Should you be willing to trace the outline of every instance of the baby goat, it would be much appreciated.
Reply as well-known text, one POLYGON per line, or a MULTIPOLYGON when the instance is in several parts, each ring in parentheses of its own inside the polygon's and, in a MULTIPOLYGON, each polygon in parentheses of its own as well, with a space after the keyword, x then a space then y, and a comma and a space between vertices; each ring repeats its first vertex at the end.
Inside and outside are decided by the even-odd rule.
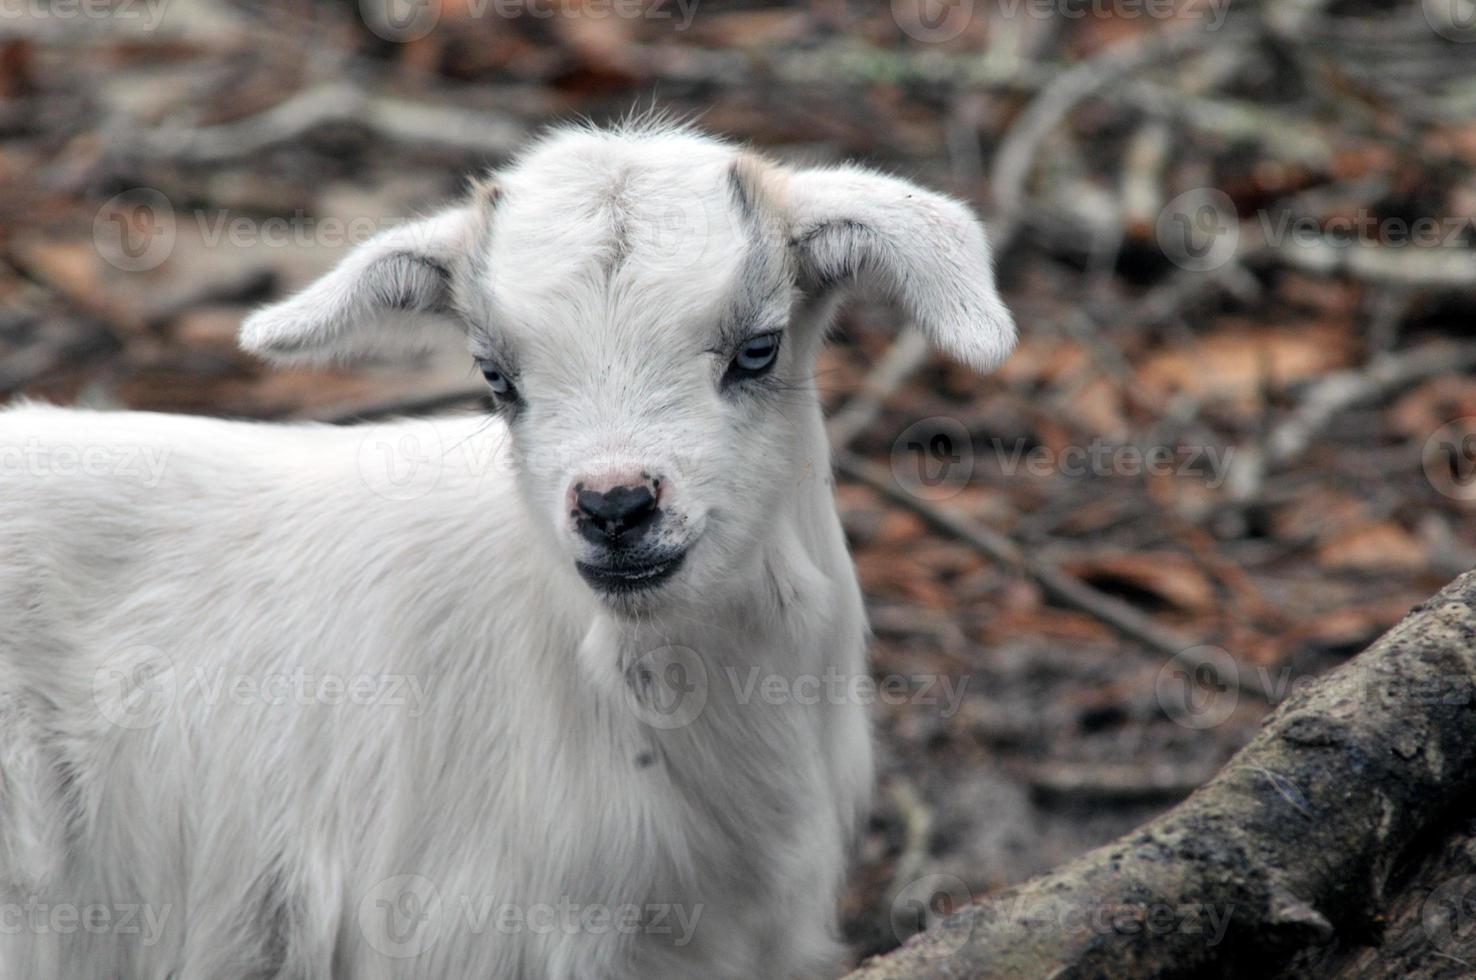
POLYGON ((243 346, 277 362, 317 361, 415 346, 446 326, 464 332, 498 408, 493 418, 440 418, 369 427, 263 424, 21 406, 0 419, 0 732, 0 978, 344 978, 777 980, 833 974, 839 962, 833 908, 873 773, 864 698, 812 696, 830 678, 865 681, 865 616, 832 497, 828 449, 812 373, 839 287, 854 282, 894 301, 940 349, 985 370, 1010 350, 1015 330, 995 288, 984 231, 963 204, 861 168, 789 169, 685 128, 556 131, 449 211, 376 236, 307 290, 246 320, 243 346))

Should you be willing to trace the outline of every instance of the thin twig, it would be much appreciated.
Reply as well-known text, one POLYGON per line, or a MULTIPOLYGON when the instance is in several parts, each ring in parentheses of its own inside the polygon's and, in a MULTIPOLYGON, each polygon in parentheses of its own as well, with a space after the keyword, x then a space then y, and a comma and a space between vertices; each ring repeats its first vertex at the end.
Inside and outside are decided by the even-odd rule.
POLYGON ((1245 447, 1238 453, 1226 485, 1229 499, 1240 504, 1257 498, 1271 471, 1297 460, 1340 413, 1361 404, 1378 401, 1399 390, 1438 375, 1476 368, 1476 344, 1456 345, 1438 344, 1425 346, 1399 355, 1380 354, 1361 369, 1338 372, 1324 377, 1309 388, 1295 411, 1271 431, 1262 444, 1245 447))
MULTIPOLYGON (((1155 651, 1171 655, 1187 667, 1216 667, 1207 656, 1201 658, 1196 642, 1158 624, 1134 607, 1098 590, 1045 561, 1028 554, 1009 537, 957 513, 936 506, 906 491, 882 468, 845 451, 837 451, 834 463, 836 470, 847 477, 865 485, 923 518, 929 525, 967 543, 994 562, 1029 576, 1054 600, 1087 613, 1131 639, 1155 651)), ((1249 677, 1227 678, 1252 696, 1264 698, 1266 693, 1249 677)))
POLYGON ((363 126, 377 136, 414 146, 428 144, 501 158, 509 155, 526 140, 526 128, 504 114, 427 102, 420 102, 369 92, 347 82, 330 82, 307 88, 275 106, 241 120, 198 128, 161 128, 146 134, 141 144, 148 154, 178 162, 214 163, 245 158, 277 144, 296 139, 327 123, 349 123, 363 126))

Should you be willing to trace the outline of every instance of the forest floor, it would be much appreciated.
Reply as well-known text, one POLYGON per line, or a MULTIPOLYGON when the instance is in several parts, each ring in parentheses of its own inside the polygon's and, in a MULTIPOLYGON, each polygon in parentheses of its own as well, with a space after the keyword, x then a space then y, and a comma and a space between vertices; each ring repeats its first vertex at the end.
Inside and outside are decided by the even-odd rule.
POLYGON ((35 12, 0 35, 0 397, 266 419, 355 417, 472 390, 465 355, 327 371, 271 370, 236 352, 232 336, 246 310, 311 280, 368 231, 433 208, 550 122, 663 107, 792 163, 861 159, 973 200, 993 221, 1002 287, 1022 329, 1020 350, 987 379, 934 356, 879 400, 863 396, 903 326, 886 307, 852 304, 817 375, 828 408, 857 423, 846 435, 856 463, 837 491, 874 624, 876 677, 899 679, 876 709, 881 748, 879 791, 844 911, 847 937, 861 954, 889 949, 913 929, 907 897, 919 888, 967 899, 1044 870, 1134 827, 1206 781, 1294 686, 1360 650, 1417 602, 1476 562, 1476 73, 1476 44, 1435 5, 1172 3, 1173 17, 1130 17, 1106 4, 1081 17, 1033 16, 1010 4, 930 21, 906 0, 873 8, 825 0, 791 6, 642 0, 638 16, 595 16, 596 0, 568 0, 550 17, 496 15, 474 0, 434 3, 435 27, 358 16, 374 5, 163 0, 107 6, 107 17, 35 12))

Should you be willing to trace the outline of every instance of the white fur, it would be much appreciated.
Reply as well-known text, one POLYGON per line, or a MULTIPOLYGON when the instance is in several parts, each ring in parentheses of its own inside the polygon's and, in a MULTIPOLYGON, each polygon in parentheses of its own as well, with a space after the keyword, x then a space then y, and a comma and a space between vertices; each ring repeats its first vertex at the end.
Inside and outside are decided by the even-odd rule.
POLYGON ((863 607, 832 498, 829 457, 810 372, 838 283, 860 279, 894 298, 940 346, 983 368, 1005 355, 1014 331, 995 292, 982 230, 962 206, 900 181, 854 169, 789 173, 689 130, 636 126, 617 131, 565 130, 543 141, 461 207, 366 243, 318 285, 246 322, 243 344, 283 360, 401 347, 412 328, 454 327, 516 379, 524 404, 504 420, 462 417, 366 426, 274 425, 24 406, 0 417, 0 978, 544 978, 770 980, 826 975, 837 967, 833 911, 856 821, 868 803, 872 758, 863 699, 826 697, 825 676, 865 677, 863 607), (568 527, 568 486, 583 475, 635 466, 665 475, 666 538, 691 549, 681 572, 654 594, 601 598, 574 571, 586 549, 568 527), (732 343, 760 322, 785 330, 773 386, 720 390, 732 343), (367 693, 335 698, 332 680, 367 693), (570 906, 596 919, 567 927, 570 906), (633 926, 632 907, 663 920, 633 926))

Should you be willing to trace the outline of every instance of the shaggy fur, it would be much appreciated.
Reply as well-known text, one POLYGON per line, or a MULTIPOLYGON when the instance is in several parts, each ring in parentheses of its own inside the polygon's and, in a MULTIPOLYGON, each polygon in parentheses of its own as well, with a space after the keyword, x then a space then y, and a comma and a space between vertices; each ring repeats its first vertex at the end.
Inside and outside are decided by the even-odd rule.
POLYGON ((413 346, 446 327, 466 333, 475 356, 505 373, 521 395, 492 418, 443 418, 367 426, 273 425, 23 406, 0 415, 0 978, 207 980, 238 977, 661 980, 783 980, 834 972, 834 903, 873 772, 864 698, 828 696, 834 680, 865 678, 863 608, 832 498, 828 450, 811 374, 837 286, 855 281, 896 302, 941 348, 982 369, 1000 360, 1014 341, 1011 319, 996 296, 983 231, 964 206, 896 179, 853 168, 790 172, 688 129, 637 126, 557 131, 450 211, 370 240, 315 286, 245 323, 242 344, 277 361, 322 359, 413 346), (598 594, 574 570, 592 547, 570 528, 570 486, 584 478, 633 468, 663 477, 661 543, 688 553, 672 580, 646 593, 598 594), (773 375, 730 385, 724 371, 745 340, 776 329, 783 337, 773 375))

